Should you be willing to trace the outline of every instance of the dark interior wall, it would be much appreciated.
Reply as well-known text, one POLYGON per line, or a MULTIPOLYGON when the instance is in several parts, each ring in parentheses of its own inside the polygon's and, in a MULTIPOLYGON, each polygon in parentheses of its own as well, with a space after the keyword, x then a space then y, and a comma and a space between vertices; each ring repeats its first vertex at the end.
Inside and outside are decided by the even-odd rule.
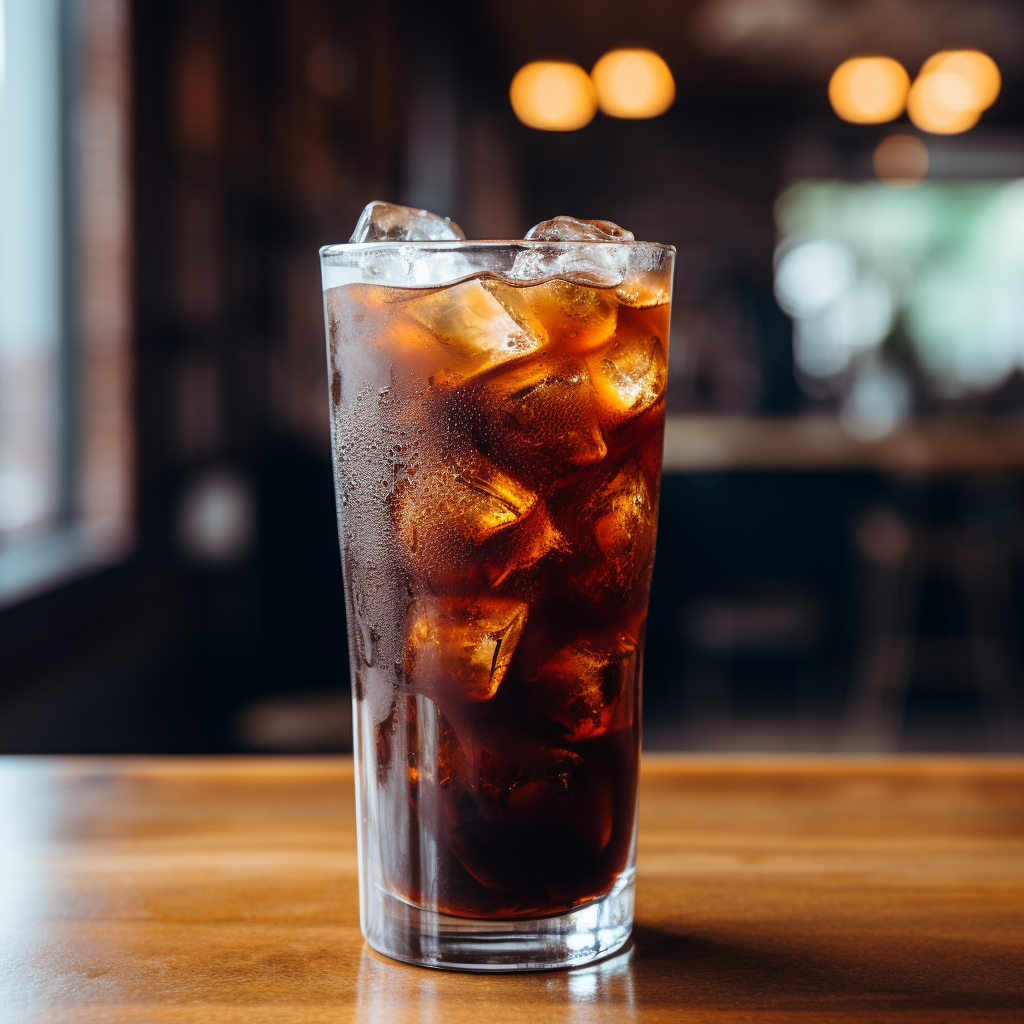
POLYGON ((1006 751, 1024 748, 1024 688, 1022 682, 1020 609, 1024 606, 1024 485, 1018 475, 975 473, 932 476, 859 471, 800 473, 774 471, 664 476, 645 666, 645 743, 656 749, 794 749, 1006 751))

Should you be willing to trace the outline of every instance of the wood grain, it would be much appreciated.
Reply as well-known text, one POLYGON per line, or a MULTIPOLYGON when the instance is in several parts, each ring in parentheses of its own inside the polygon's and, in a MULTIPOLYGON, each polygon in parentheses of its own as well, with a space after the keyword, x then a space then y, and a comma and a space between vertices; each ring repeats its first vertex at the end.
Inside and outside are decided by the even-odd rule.
POLYGON ((1022 1021, 1024 1013, 1024 760, 646 758, 643 773, 636 938, 624 955, 575 971, 485 977, 429 971, 389 962, 365 947, 359 934, 351 764, 341 759, 0 759, 0 1019, 5 1024, 123 1022, 441 1022, 696 1021, 707 1022, 1022 1021))

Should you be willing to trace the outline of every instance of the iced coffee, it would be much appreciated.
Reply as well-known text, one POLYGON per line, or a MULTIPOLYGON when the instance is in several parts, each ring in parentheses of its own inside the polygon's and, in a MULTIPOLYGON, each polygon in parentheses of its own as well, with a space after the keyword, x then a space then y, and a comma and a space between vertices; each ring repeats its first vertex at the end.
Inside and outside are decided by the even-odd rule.
POLYGON ((332 277, 325 250, 325 309, 328 329, 332 434, 356 715, 364 900, 386 899, 392 916, 414 910, 445 921, 506 922, 504 935, 520 934, 513 922, 570 916, 631 881, 637 793, 642 657, 656 530, 668 347, 671 249, 638 243, 615 225, 562 218, 540 225, 525 242, 482 243, 386 236, 386 225, 349 255, 332 277))

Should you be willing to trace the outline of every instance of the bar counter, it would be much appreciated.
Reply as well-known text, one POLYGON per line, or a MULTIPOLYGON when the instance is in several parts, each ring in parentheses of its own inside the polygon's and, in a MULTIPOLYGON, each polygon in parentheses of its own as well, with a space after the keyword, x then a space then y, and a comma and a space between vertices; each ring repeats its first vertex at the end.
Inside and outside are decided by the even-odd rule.
POLYGON ((603 962, 569 971, 487 976, 437 972, 390 962, 363 945, 358 922, 352 762, 341 758, 0 759, 0 1019, 5 1024, 32 1022, 251 1024, 362 1021, 475 1024, 612 1021, 733 1022, 1004 1022, 1024 1020, 1024 759, 699 757, 645 756, 642 778, 636 928, 627 950, 603 962))

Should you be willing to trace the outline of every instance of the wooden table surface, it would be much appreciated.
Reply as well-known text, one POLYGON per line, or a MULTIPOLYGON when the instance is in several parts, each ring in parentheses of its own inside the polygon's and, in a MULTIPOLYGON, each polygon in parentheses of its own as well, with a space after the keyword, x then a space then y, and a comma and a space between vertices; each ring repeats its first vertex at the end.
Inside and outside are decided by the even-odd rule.
POLYGON ((627 951, 605 962, 571 971, 491 976, 442 973, 393 963, 367 949, 359 935, 351 764, 342 759, 0 759, 0 1022, 27 1022, 241 1022, 400 1021, 489 1024, 504 1021, 820 1022, 825 1021, 1024 1021, 1024 760, 646 757, 643 774, 635 935, 627 951))

